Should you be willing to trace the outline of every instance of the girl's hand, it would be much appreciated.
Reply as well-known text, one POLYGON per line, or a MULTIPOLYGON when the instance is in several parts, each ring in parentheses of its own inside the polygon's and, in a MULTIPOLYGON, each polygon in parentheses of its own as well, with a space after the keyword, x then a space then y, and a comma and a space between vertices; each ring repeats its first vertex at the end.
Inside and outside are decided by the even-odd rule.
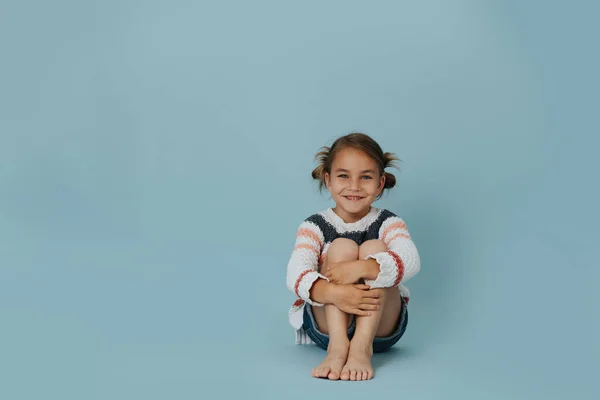
POLYGON ((371 315, 370 311, 376 311, 379 307, 379 294, 375 291, 371 291, 369 285, 359 284, 355 284, 353 285, 338 285, 332 286, 332 292, 333 304, 339 309, 349 314, 353 314, 357 315, 366 316, 371 315))
POLYGON ((356 260, 354 261, 350 261, 334 263, 326 267, 323 275, 327 277, 331 282, 340 285, 354 284, 358 282, 363 278, 364 270, 362 260, 356 260))

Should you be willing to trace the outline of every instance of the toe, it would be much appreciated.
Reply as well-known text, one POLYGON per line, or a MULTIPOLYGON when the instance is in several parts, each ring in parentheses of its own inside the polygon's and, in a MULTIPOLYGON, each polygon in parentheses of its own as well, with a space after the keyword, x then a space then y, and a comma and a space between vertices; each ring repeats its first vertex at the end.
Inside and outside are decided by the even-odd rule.
POLYGON ((366 380, 370 380, 372 377, 372 372, 370 371, 366 371, 366 375, 365 378, 366 380))
POLYGON ((340 378, 342 380, 349 380, 350 375, 349 371, 345 368, 344 368, 341 373, 340 378))
POLYGON ((332 380, 337 380, 341 377, 340 376, 339 372, 330 372, 328 376, 329 379, 332 380))
POLYGON ((329 374, 331 372, 331 368, 329 367, 324 367, 321 372, 321 377, 326 378, 329 374))
POLYGON ((323 376, 323 367, 321 367, 317 369, 316 376, 320 378, 321 377, 323 376))
POLYGON ((356 369, 351 369, 350 374, 350 380, 355 381, 356 379, 356 369))

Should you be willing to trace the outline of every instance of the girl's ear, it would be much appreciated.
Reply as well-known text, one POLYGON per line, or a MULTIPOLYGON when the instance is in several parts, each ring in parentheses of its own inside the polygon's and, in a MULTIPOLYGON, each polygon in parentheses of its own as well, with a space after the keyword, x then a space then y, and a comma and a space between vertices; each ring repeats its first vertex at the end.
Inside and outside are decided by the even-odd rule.
POLYGON ((325 172, 324 175, 325 183, 328 190, 330 189, 330 178, 329 173, 325 172))
POLYGON ((379 194, 383 191, 385 184, 386 178, 385 173, 381 175, 380 182, 380 186, 378 194, 379 194))

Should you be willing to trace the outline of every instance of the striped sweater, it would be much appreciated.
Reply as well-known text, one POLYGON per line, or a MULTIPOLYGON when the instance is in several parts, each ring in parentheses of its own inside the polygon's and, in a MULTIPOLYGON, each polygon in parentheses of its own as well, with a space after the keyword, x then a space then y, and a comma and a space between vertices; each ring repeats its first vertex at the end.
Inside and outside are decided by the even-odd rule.
POLYGON ((368 256, 380 264, 380 272, 375 280, 364 280, 371 288, 398 287, 402 297, 408 302, 410 293, 404 283, 419 272, 420 266, 420 258, 416 247, 403 220, 390 211, 372 207, 368 214, 355 223, 346 223, 330 208, 309 217, 302 222, 298 228, 294 248, 287 266, 286 285, 298 298, 289 310, 289 323, 296 330, 296 344, 309 344, 313 342, 302 329, 304 307, 306 303, 316 306, 324 305, 309 299, 309 290, 318 278, 329 280, 319 272, 331 243, 338 238, 348 238, 360 245, 370 239, 380 239, 389 247, 387 251, 368 256))

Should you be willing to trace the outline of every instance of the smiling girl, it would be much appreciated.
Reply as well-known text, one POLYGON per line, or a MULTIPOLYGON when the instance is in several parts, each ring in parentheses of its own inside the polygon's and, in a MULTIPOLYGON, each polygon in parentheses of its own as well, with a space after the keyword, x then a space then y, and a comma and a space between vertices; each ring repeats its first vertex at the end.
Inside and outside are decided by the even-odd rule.
POLYGON ((416 247, 403 220, 388 210, 372 207, 372 203, 381 197, 384 190, 395 186, 395 176, 385 171, 397 159, 393 153, 384 153, 376 141, 363 133, 353 133, 339 138, 329 147, 322 147, 315 157, 318 163, 311 176, 319 182, 319 188, 327 187, 335 203, 335 207, 324 210, 305 219, 298 229, 294 248, 287 267, 287 286, 298 298, 291 308, 289 314, 290 323, 296 329, 296 344, 315 344, 327 351, 327 356, 312 372, 313 377, 335 380, 369 380, 374 376, 371 360, 374 352, 386 351, 400 339, 406 330, 408 319, 407 306, 410 295, 408 288, 404 284, 420 270, 420 258, 416 247))

